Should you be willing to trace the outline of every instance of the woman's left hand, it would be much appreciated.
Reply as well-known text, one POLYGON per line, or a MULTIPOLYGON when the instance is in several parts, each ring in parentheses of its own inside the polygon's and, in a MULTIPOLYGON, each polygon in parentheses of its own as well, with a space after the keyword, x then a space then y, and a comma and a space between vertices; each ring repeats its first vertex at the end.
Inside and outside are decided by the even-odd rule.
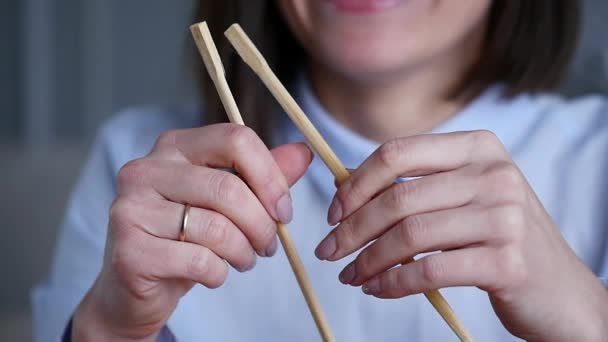
POLYGON ((594 275, 573 252, 498 138, 488 130, 442 134, 432 134, 395 139, 384 144, 366 160, 338 189, 329 211, 328 220, 331 225, 339 224, 319 245, 315 253, 320 259, 332 261, 339 260, 372 242, 338 275, 341 282, 355 286, 362 286, 365 293, 381 298, 396 298, 446 287, 463 286, 476 286, 488 293, 496 314, 511 333, 528 340, 575 341, 599 341, 608 339, 608 292, 594 275), (412 262, 407 263, 417 254, 437 251, 412 262), (396 184, 396 177, 420 177, 396 184))

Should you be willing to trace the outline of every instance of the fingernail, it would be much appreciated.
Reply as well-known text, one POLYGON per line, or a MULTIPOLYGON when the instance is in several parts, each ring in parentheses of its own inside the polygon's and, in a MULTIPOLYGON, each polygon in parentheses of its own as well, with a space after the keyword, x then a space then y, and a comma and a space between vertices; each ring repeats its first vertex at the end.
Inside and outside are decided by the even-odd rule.
POLYGON ((274 256, 278 248, 277 239, 275 238, 271 244, 265 251, 265 255, 266 257, 270 257, 274 256))
POLYGON ((336 246, 336 240, 334 235, 332 234, 325 239, 321 243, 317 248, 315 252, 316 256, 321 260, 325 260, 329 257, 335 253, 337 247, 336 246))
POLYGON ((277 216, 278 220, 282 223, 286 224, 292 221, 293 215, 292 200, 289 192, 287 192, 278 200, 276 208, 277 216))
POLYGON ((350 263, 349 265, 345 267, 339 275, 339 280, 344 284, 349 284, 354 280, 356 276, 356 272, 354 263, 350 263))
POLYGON ((375 278, 367 282, 362 286, 362 290, 365 294, 372 295, 377 294, 381 292, 381 285, 379 279, 375 278))
POLYGON ((244 272, 246 272, 252 270, 255 266, 257 262, 257 259, 254 252, 253 259, 251 263, 243 269, 239 271, 244 272))
POLYGON ((329 225, 333 226, 337 224, 342 218, 343 213, 341 204, 337 197, 334 197, 334 198, 329 208, 327 221, 329 225))

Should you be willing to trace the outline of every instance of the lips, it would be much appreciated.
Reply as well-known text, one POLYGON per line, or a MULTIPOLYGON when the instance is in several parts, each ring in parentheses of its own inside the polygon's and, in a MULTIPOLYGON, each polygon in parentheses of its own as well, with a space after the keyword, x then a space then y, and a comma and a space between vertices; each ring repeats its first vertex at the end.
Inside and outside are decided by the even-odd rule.
POLYGON ((339 11, 363 14, 368 13, 372 13, 393 8, 400 4, 404 0, 326 0, 326 2, 330 3, 335 9, 339 11))

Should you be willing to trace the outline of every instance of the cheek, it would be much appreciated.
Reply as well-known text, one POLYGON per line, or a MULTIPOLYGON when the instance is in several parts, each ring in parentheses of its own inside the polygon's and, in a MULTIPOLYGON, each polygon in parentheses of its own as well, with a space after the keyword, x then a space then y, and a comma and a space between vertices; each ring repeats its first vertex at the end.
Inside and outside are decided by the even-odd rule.
POLYGON ((363 78, 376 75, 390 74, 397 70, 415 66, 434 57, 456 50, 470 36, 481 27, 491 0, 472 0, 464 1, 442 0, 405 0, 396 8, 369 14, 359 15, 338 12, 329 8, 325 0, 312 0, 307 7, 308 11, 307 15, 309 26, 300 25, 300 39, 312 55, 322 64, 350 78, 363 78))

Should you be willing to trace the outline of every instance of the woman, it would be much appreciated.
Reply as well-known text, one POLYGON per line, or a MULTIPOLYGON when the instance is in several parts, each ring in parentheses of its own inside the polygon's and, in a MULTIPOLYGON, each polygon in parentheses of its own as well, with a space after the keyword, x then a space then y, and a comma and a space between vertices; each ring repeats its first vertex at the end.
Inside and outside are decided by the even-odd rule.
POLYGON ((197 19, 209 21, 241 109, 255 130, 214 122, 226 120, 209 80, 204 76, 206 105, 201 128, 198 111, 128 111, 111 120, 102 130, 70 204, 50 279, 35 295, 35 317, 38 340, 58 335, 65 329, 65 340, 163 340, 254 341, 315 340, 319 338, 275 236, 275 220, 288 224, 338 341, 441 341, 454 336, 422 296, 416 294, 439 287, 471 332, 479 341, 511 341, 516 337, 534 341, 608 341, 608 293, 599 278, 608 274, 605 201, 608 136, 608 105, 604 99, 591 97, 571 102, 544 93, 559 80, 574 47, 579 6, 576 1, 476 0, 464 1, 348 0, 287 1, 201 1, 197 19), (354 170, 350 179, 336 189, 330 174, 312 155, 295 128, 287 121, 243 63, 230 50, 221 32, 233 22, 241 22, 342 160, 354 170), (186 204, 191 204, 184 242, 179 239, 186 204), (401 265, 404 260, 422 254, 415 262, 401 265), (220 168, 234 168, 239 177, 220 168), (397 177, 413 178, 396 184, 397 177))

